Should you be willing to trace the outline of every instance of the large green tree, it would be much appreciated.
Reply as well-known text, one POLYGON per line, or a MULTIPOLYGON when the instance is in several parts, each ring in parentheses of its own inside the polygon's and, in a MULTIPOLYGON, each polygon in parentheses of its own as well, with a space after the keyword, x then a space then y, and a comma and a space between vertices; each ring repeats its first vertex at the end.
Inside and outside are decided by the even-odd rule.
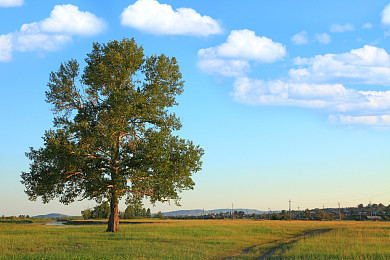
POLYGON ((31 161, 29 172, 23 172, 21 177, 29 199, 35 200, 40 196, 44 203, 59 197, 60 202, 67 204, 75 200, 94 199, 98 202, 107 199, 110 203, 110 214, 107 231, 114 232, 118 230, 119 221, 118 212, 118 203, 121 197, 126 196, 130 198, 135 195, 148 198, 152 202, 172 200, 177 203, 180 198, 178 193, 184 190, 194 188, 192 174, 201 169, 203 150, 191 141, 181 139, 174 133, 181 128, 181 122, 171 108, 178 105, 175 98, 183 92, 182 76, 175 58, 170 58, 163 55, 146 57, 143 52, 143 48, 138 46, 133 39, 124 39, 120 41, 111 41, 106 44, 94 43, 92 52, 87 55, 84 71, 80 74, 80 66, 76 60, 71 60, 60 65, 59 70, 51 73, 46 94, 47 102, 51 104, 54 115, 54 129, 47 130, 43 136, 44 146, 38 149, 31 148, 26 155, 31 161))

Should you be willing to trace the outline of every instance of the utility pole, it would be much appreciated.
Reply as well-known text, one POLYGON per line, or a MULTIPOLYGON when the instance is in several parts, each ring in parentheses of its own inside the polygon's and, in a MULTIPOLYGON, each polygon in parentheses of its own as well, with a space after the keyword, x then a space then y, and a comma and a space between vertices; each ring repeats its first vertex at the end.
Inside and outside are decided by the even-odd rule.
POLYGON ((234 211, 233 202, 232 205, 232 219, 234 219, 234 211))
POLYGON ((271 210, 272 209, 268 208, 268 215, 269 221, 271 218, 271 214, 270 216, 271 212, 271 210))
POLYGON ((289 200, 289 219, 291 222, 291 200, 289 200))
POLYGON ((339 219, 341 222, 341 214, 340 203, 338 201, 339 211, 339 219))
POLYGON ((203 217, 203 221, 205 219, 204 212, 204 207, 202 213, 203 217))
POLYGON ((371 199, 369 203, 370 207, 371 219, 372 221, 372 208, 371 199))

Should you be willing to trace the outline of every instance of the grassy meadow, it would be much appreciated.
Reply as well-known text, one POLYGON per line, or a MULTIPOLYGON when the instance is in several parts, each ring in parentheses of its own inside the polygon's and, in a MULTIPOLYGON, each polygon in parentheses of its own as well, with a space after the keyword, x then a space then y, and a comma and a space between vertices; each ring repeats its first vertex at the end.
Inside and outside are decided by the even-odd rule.
POLYGON ((223 259, 228 257, 232 259, 343 259, 390 259, 390 222, 343 222, 285 221, 224 220, 149 220, 147 222, 139 221, 132 221, 128 224, 121 224, 119 233, 105 233, 106 225, 88 225, 59 227, 34 224, 20 224, 0 223, 0 259, 178 259, 223 259))

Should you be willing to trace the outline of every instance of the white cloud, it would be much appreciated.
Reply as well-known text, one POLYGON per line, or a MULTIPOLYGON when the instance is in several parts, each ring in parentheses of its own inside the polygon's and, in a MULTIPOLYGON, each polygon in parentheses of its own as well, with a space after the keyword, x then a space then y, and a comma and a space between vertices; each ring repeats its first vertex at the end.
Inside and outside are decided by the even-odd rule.
POLYGON ((318 55, 308 58, 297 57, 293 60, 293 66, 289 71, 287 76, 272 80, 267 80, 252 78, 247 75, 251 72, 251 62, 273 62, 284 58, 286 54, 285 48, 281 43, 276 43, 265 37, 256 36, 254 32, 247 30, 231 31, 226 42, 217 46, 198 50, 199 65, 201 69, 210 74, 234 78, 233 89, 230 94, 235 101, 254 106, 290 106, 317 109, 329 114, 329 121, 336 124, 357 125, 363 125, 390 129, 390 90, 379 91, 365 90, 359 90, 353 85, 365 85, 367 90, 372 85, 390 86, 390 55, 385 49, 368 45, 343 53, 318 55), (273 46, 264 49, 264 45, 273 46))
POLYGON ((11 44, 12 36, 9 34, 5 35, 0 35, 0 62, 6 62, 11 61, 12 57, 12 42, 11 44))
POLYGON ((29 24, 25 24, 21 27, 20 31, 12 34, 14 49, 21 52, 38 50, 51 51, 57 50, 67 43, 73 39, 70 35, 62 34, 49 34, 45 32, 42 32, 40 28, 39 23, 31 23, 29 24))
POLYGON ((228 59, 218 56, 215 48, 210 48, 204 49, 199 50, 198 55, 199 60, 198 64, 200 68, 204 71, 209 74, 215 74, 220 75, 226 77, 237 77, 242 76, 249 72, 250 68, 249 62, 245 60, 235 59, 228 59))
POLYGON ((338 24, 334 24, 330 26, 330 31, 333 32, 341 33, 350 31, 354 31, 355 29, 354 25, 350 23, 347 23, 343 25, 338 24))
POLYGON ((329 44, 331 41, 331 36, 329 34, 325 33, 317 33, 314 35, 315 41, 325 44, 329 44))
POLYGON ((386 127, 386 128, 390 127, 390 115, 367 116, 356 116, 334 115, 330 115, 329 117, 329 121, 335 124, 352 125, 363 125, 379 127, 386 127))
POLYGON ((216 47, 201 49, 198 53, 200 66, 206 72, 223 76, 230 76, 235 78, 231 95, 236 102, 257 106, 290 106, 319 109, 330 114, 329 119, 332 123, 356 125, 370 125, 376 127, 390 127, 390 91, 363 91, 350 87, 346 87, 346 84, 350 85, 357 84, 390 86, 390 56, 384 49, 367 45, 361 48, 352 50, 346 53, 318 55, 311 58, 304 58, 298 57, 293 60, 293 64, 299 68, 291 68, 288 77, 272 80, 253 79, 247 76, 250 71, 250 61, 255 59, 255 55, 249 58, 246 54, 238 55, 236 51, 220 51, 220 47, 226 45, 222 44, 216 47))
POLYGON ((370 29, 374 26, 370 23, 364 23, 362 26, 363 29, 370 29))
POLYGON ((390 85, 390 56, 384 49, 367 45, 362 48, 349 51, 351 52, 340 54, 334 54, 318 55, 309 59, 299 58, 294 59, 295 65, 302 66, 298 69, 292 68, 289 72, 289 76, 297 82, 317 83, 315 84, 323 83, 360 84, 373 84, 390 85))
POLYGON ((20 51, 20 52, 41 50, 46 51, 52 51, 60 49, 64 45, 72 40, 72 35, 89 36, 100 33, 107 26, 103 20, 88 12, 81 12, 77 6, 69 5, 56 5, 52 11, 49 18, 40 21, 22 25, 20 30, 15 32, 4 35, 0 35, 0 61, 10 61, 12 58, 12 51, 20 51))
POLYGON ((214 47, 198 50, 198 57, 199 59, 198 64, 201 69, 210 74, 218 74, 224 76, 230 76, 235 77, 242 76, 250 71, 250 67, 249 62, 252 61, 260 63, 271 63, 283 59, 286 55, 286 48, 280 43, 274 42, 269 38, 262 36, 256 36, 254 32, 249 30, 233 30, 228 37, 226 42, 214 47))
POLYGON ((217 55, 223 57, 228 58, 232 58, 256 61, 262 63, 271 63, 282 59, 286 54, 286 48, 280 43, 274 42, 270 39, 266 37, 262 36, 256 36, 254 31, 246 30, 233 30, 228 37, 226 42, 214 48, 217 54, 217 55))
POLYGON ((24 1, 22 0, 0 0, 0 7, 15 7, 22 6, 24 3, 24 1))
MULTIPOLYGON (((346 110, 351 111, 356 108, 345 105, 363 102, 369 102, 365 95, 353 89, 348 89, 340 84, 309 84, 305 83, 299 84, 292 82, 280 80, 266 81, 242 77, 235 80, 234 85, 234 90, 231 94, 235 99, 237 101, 253 105, 267 105, 290 106, 294 106, 325 109, 330 111, 345 112, 346 110)), ((388 102, 389 107, 390 109, 390 102, 388 102)))
POLYGON ((294 35, 291 39, 292 42, 297 45, 303 45, 308 43, 308 35, 306 31, 304 30, 294 35))
POLYGON ((217 21, 208 16, 202 16, 194 10, 190 8, 180 8, 173 10, 171 6, 166 4, 161 4, 155 0, 138 0, 133 4, 124 9, 121 15, 121 25, 128 26, 143 31, 154 34, 182 35, 205 36, 222 33, 222 30, 217 21))
POLYGON ((280 80, 266 81, 244 77, 240 77, 235 80, 234 85, 234 89, 231 94, 236 101, 247 104, 257 106, 267 105, 278 106, 292 106, 316 109, 321 109, 330 113, 329 119, 332 123, 347 124, 360 124, 378 126, 390 125, 390 91, 358 91, 354 89, 347 88, 340 84, 299 84, 292 82, 280 80))
POLYGON ((88 36, 92 35, 96 35, 106 28, 104 20, 97 17, 93 14, 89 12, 85 11, 85 12, 79 10, 79 7, 73 5, 67 4, 69 5, 56 5, 51 12, 50 17, 45 19, 39 23, 40 29, 45 32, 56 33, 62 33, 88 36))
POLYGON ((386 25, 390 25, 390 4, 388 4, 384 9, 382 12, 381 16, 382 16, 381 20, 382 24, 386 25))

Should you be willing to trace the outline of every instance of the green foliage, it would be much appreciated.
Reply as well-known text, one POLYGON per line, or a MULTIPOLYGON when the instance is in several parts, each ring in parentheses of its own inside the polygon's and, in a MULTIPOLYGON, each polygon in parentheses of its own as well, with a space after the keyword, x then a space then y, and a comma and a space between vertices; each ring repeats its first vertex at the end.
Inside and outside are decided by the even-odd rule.
POLYGON ((306 209, 303 214, 303 217, 307 219, 310 219, 311 217, 311 211, 308 209, 306 209))
POLYGON ((148 207, 147 211, 143 206, 143 204, 140 196, 138 195, 133 196, 129 198, 128 197, 127 203, 128 205, 126 209, 125 208, 124 218, 127 219, 143 218, 147 217, 151 217, 150 209, 148 207))
POLYGON ((84 219, 106 219, 109 217, 110 213, 110 207, 108 201, 105 201, 100 204, 96 206, 92 209, 87 209, 83 211, 81 211, 81 213, 84 219))
POLYGON ((83 218, 83 219, 88 220, 86 219, 91 219, 92 217, 91 209, 88 209, 81 211, 81 214, 83 218))
POLYGON ((26 155, 31 161, 29 172, 23 172, 21 177, 30 201, 41 197, 44 203, 59 197, 60 202, 67 204, 77 199, 94 199, 98 202, 108 200, 113 206, 111 210, 117 214, 118 199, 126 195, 130 197, 136 194, 149 198, 150 202, 173 200, 177 203, 180 198, 178 193, 187 189, 193 189, 194 185, 191 175, 201 169, 203 150, 189 141, 180 138, 173 133, 181 128, 181 122, 172 111, 172 107, 178 105, 175 98, 183 92, 183 83, 181 74, 175 58, 169 58, 164 55, 145 57, 142 47, 138 47, 134 40, 124 39, 120 41, 111 41, 106 44, 94 43, 92 52, 87 55, 85 67, 82 74, 77 60, 71 60, 62 64, 57 72, 51 72, 46 94, 47 102, 51 104, 54 115, 54 129, 47 130, 43 136, 44 146, 38 149, 31 148, 26 155))
POLYGON ((125 219, 132 219, 136 218, 135 211, 133 207, 132 206, 128 206, 125 211, 124 216, 125 219))

